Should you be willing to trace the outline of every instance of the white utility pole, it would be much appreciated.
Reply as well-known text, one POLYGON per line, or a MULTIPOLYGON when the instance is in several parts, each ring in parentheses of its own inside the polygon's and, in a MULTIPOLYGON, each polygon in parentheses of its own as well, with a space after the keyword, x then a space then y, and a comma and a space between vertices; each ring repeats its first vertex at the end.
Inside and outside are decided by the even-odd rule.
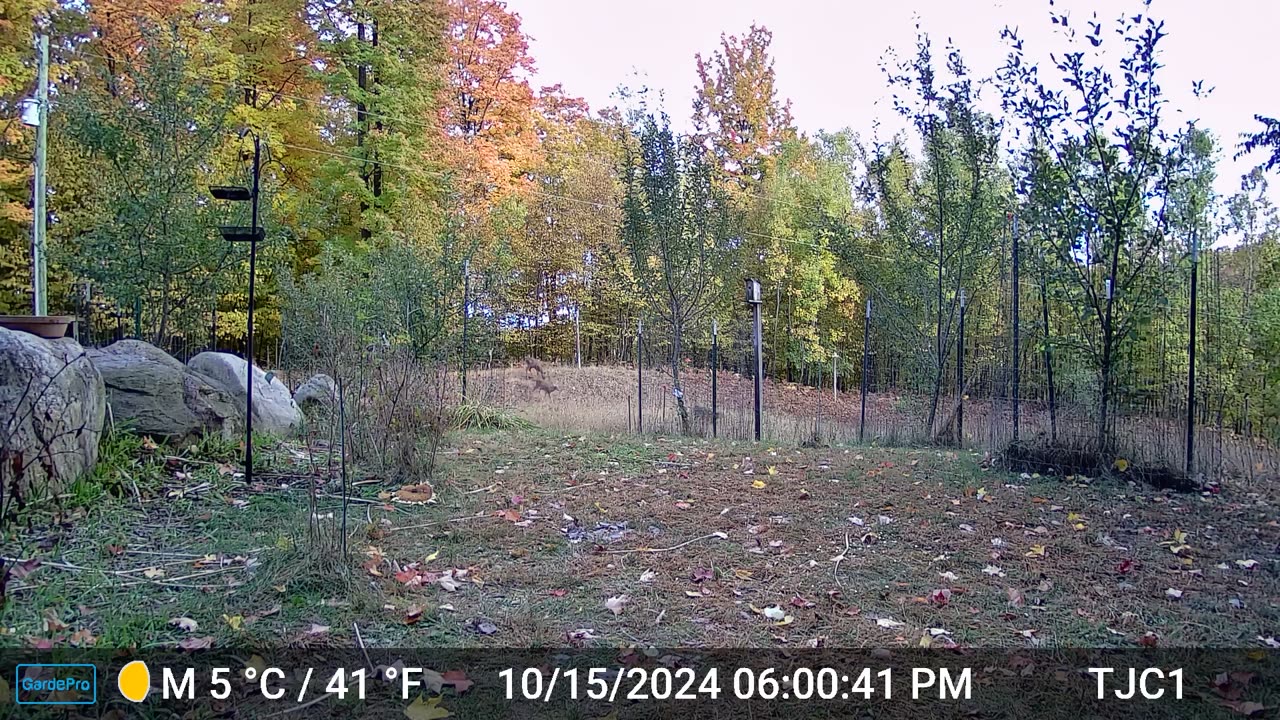
POLYGON ((47 152, 49 39, 47 35, 43 34, 39 37, 39 57, 37 90, 38 122, 36 133, 36 147, 33 186, 32 263, 33 309, 36 316, 47 316, 47 281, 46 260, 47 254, 46 239, 47 235, 46 182, 47 152))

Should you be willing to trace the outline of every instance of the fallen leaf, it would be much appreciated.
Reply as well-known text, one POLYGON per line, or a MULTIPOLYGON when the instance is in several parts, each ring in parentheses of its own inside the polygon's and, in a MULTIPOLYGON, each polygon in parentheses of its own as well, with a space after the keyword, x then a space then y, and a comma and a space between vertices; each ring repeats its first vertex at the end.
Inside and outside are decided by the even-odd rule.
POLYGON ((876 618, 876 622, 879 627, 886 628, 895 628, 904 626, 906 624, 888 617, 876 618))
POLYGON ((625 595, 609 597, 604 604, 606 608, 612 612, 615 616, 621 614, 625 606, 629 601, 629 596, 625 595))
POLYGON ((184 650, 191 651, 207 649, 213 646, 214 639, 211 635, 204 637, 192 637, 178 643, 178 647, 184 650))
POLYGON ((305 631, 305 634, 313 636, 325 634, 330 630, 330 627, 326 625, 322 625, 315 623, 311 623, 305 631))
POLYGON ((767 485, 764 481, 757 479, 752 482, 752 487, 757 489, 761 489, 766 487, 767 485))
POLYGON ((176 627, 188 633, 193 632, 198 628, 198 623, 193 619, 186 617, 177 617, 169 620, 168 624, 176 627))
POLYGON ((1007 587, 1006 592, 1008 600, 1008 605, 1014 607, 1024 607, 1024 597, 1022 592, 1016 588, 1011 587, 1007 587))
POLYGON ((1046 549, 1044 545, 1036 544, 1031 546, 1031 549, 1024 555, 1027 557, 1044 557, 1046 549))
POLYGON ((1268 707, 1253 701, 1236 701, 1222 700, 1221 704, 1237 713, 1246 716, 1251 716, 1264 711, 1268 709, 1268 707))
POLYGON ((393 493, 394 500, 401 503, 410 504, 424 504, 433 503, 435 500, 433 487, 429 484, 425 483, 404 485, 393 493))
POLYGON ((1183 595, 1183 591, 1179 589, 1169 588, 1165 592, 1165 596, 1172 599, 1180 599, 1183 595))
POLYGON ((1004 577, 1005 575, 1002 569, 997 566, 993 565, 988 565, 983 569, 983 573, 991 576, 995 576, 1004 577))
POLYGON ((462 694, 475 684, 470 680, 464 671, 460 670, 452 670, 442 673, 442 678, 445 684, 451 685, 458 694, 462 694))
POLYGON ((157 579, 165 576, 165 571, 158 568, 148 568, 143 571, 144 578, 150 579, 157 579))
POLYGON ((406 610, 404 621, 406 625, 416 624, 421 619, 423 611, 422 607, 416 604, 414 604, 409 606, 406 610))
POLYGON ((233 631, 241 631, 244 619, 242 615, 229 616, 223 613, 222 618, 233 631))
POLYGON ((438 720, 449 717, 453 714, 440 705, 441 697, 437 696, 427 699, 420 694, 415 701, 405 708, 404 715, 411 720, 438 720))

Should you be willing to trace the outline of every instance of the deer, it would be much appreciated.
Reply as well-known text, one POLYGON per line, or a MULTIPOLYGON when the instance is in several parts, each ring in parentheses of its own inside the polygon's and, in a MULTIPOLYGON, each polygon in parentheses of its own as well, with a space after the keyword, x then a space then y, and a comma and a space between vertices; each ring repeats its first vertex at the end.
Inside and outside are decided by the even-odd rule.
POLYGON ((554 391, 558 390, 558 386, 548 382, 540 378, 534 380, 534 385, 533 387, 535 394, 539 389, 545 392, 548 398, 554 391))
POLYGON ((529 356, 525 358, 524 364, 526 371, 526 377, 529 377, 531 371, 536 371, 540 378, 545 379, 546 376, 540 361, 532 356, 529 356))

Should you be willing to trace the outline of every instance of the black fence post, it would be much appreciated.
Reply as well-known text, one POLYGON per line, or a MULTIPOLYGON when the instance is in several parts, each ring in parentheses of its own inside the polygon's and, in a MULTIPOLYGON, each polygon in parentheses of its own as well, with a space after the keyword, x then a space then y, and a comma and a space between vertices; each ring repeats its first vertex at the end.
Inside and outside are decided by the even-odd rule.
POLYGON ((870 341, 869 334, 872 305, 871 299, 867 297, 864 321, 864 345, 863 352, 861 386, 860 390, 861 400, 859 434, 859 443, 864 442, 865 432, 866 407, 869 379, 869 347, 870 341))
POLYGON ((1012 249, 1012 375, 1013 394, 1012 401, 1012 440, 1015 444, 1019 441, 1020 423, 1020 309, 1019 301, 1020 293, 1020 260, 1017 216, 1013 214, 1011 235, 1012 249))
POLYGON ((759 282, 754 279, 746 279, 746 302, 751 306, 753 313, 754 380, 754 438, 756 442, 761 441, 762 433, 762 415, 763 393, 762 381, 763 369, 762 334, 761 307, 762 302, 759 282))
POLYGON ((713 438, 718 437, 718 320, 713 319, 712 355, 711 356, 711 414, 712 432, 713 438))
POLYGON ((1195 390, 1195 364, 1197 320, 1198 250, 1198 234, 1193 234, 1191 256, 1190 300, 1189 315, 1189 333, 1188 350, 1189 354, 1188 377, 1185 470, 1188 475, 1192 475, 1194 458, 1195 390))
POLYGON ((965 348, 964 335, 965 327, 966 305, 965 290, 961 287, 959 301, 959 316, 957 346, 957 408, 955 417, 956 429, 956 441, 957 447, 963 447, 963 442, 964 399, 965 389, 964 370, 965 348))
POLYGON ((643 327, 643 321, 641 317, 637 322, 636 353, 637 375, 637 433, 641 434, 643 430, 643 375, 642 371, 643 363, 642 349, 643 327))

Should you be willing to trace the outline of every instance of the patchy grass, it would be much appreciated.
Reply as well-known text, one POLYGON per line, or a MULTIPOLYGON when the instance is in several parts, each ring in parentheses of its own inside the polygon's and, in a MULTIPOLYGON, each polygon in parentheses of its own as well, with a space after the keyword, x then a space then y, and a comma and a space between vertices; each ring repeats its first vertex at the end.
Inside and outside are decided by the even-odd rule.
POLYGON ((508 647, 542 645, 701 647, 918 646, 922 639, 977 647, 1257 646, 1276 633, 1278 587, 1273 549, 1280 535, 1273 497, 1229 489, 1206 496, 1159 493, 1111 479, 1055 481, 988 470, 970 453, 865 447, 798 449, 701 440, 501 430, 459 432, 441 457, 432 505, 401 504, 375 481, 354 486, 358 499, 347 507, 348 556, 342 556, 341 506, 333 480, 317 481, 309 453, 285 446, 262 449, 264 473, 249 487, 211 449, 132 450, 128 476, 141 480, 89 498, 87 508, 39 517, 5 539, 4 556, 27 562, 9 580, 1 641, 6 646, 156 647, 209 638, 214 647, 355 645, 354 625, 370 647, 508 647), (180 617, 196 621, 192 631, 169 622, 180 617), (307 488, 318 483, 314 508, 307 488))

